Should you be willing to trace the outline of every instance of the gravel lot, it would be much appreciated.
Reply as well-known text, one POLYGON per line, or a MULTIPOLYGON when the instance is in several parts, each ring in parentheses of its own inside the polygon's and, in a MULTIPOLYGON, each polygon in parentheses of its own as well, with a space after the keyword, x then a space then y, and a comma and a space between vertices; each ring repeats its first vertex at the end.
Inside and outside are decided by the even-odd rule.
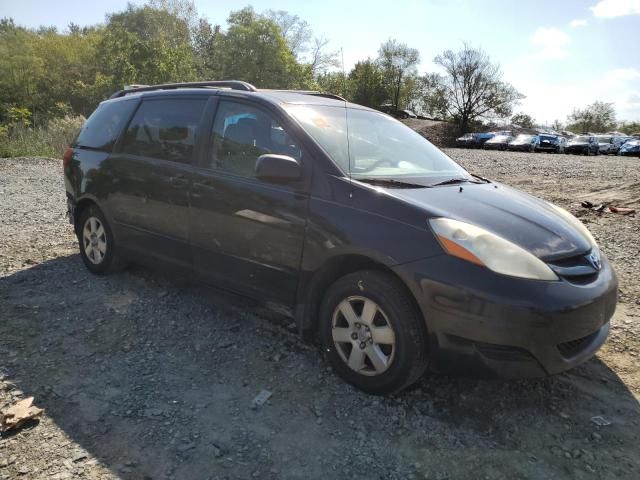
POLYGON ((0 439, 0 479, 247 479, 347 478, 352 479, 579 479, 640 478, 640 340, 640 252, 638 215, 599 214, 579 207, 582 200, 640 207, 640 159, 613 157, 589 157, 461 150, 446 151, 472 172, 510 184, 566 207, 585 221, 615 266, 620 278, 620 303, 608 342, 595 359, 569 373, 546 379, 521 381, 489 381, 428 374, 414 389, 393 397, 371 397, 350 388, 330 372, 316 347, 300 343, 289 319, 240 298, 139 266, 109 277, 94 277, 83 268, 72 232, 64 216, 65 202, 60 161, 41 159, 0 159, 0 408, 29 395, 47 412, 42 419, 0 439), (264 388, 274 393, 266 404, 252 409, 252 399, 264 388), (591 420, 598 415, 611 424, 600 427, 591 420))

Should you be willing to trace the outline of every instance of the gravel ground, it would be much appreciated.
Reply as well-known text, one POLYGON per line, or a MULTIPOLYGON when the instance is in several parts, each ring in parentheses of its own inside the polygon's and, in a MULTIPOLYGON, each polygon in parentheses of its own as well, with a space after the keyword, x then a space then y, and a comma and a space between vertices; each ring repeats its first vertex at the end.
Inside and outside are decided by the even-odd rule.
POLYGON ((384 479, 578 479, 639 478, 640 396, 640 302, 638 216, 600 214, 580 208, 580 200, 640 206, 640 161, 636 159, 450 150, 446 151, 471 171, 518 187, 568 208, 586 222, 621 276, 620 303, 608 341, 597 357, 571 372, 546 379, 521 381, 491 381, 427 374, 413 390, 385 398, 367 396, 346 385, 330 372, 316 347, 300 343, 289 320, 243 299, 137 266, 109 278, 92 276, 82 265, 70 226, 64 218, 65 202, 60 162, 46 159, 0 159, 0 408, 28 395, 47 411, 43 418, 0 438, 0 479, 249 479, 373 478, 384 479), (252 408, 252 399, 265 388, 273 394, 263 406, 252 408), (593 416, 602 416, 610 425, 595 425, 593 416))

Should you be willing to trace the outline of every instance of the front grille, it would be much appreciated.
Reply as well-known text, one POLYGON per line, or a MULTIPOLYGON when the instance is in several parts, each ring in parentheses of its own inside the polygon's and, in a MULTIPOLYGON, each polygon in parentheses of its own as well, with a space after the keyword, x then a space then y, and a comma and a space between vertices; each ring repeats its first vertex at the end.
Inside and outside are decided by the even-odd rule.
POLYGON ((556 259, 547 261, 547 263, 556 274, 570 281, 580 283, 586 283, 592 281, 597 277, 600 267, 596 268, 589 258, 590 252, 588 253, 565 258, 556 259))
POLYGON ((556 346, 560 352, 562 356, 568 359, 573 357, 577 355, 583 351, 587 347, 588 347, 593 340, 598 334, 599 330, 584 337, 566 342, 561 343, 556 346))

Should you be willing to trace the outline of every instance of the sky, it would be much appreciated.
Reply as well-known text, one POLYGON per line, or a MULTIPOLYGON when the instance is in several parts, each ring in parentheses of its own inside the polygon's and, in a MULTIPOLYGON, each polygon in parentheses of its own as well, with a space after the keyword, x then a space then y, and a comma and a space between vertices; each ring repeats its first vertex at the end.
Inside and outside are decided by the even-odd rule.
MULTIPOLYGON (((316 36, 324 36, 330 40, 329 48, 343 51, 345 68, 347 72, 359 59, 375 58, 380 44, 392 37, 420 51, 419 73, 439 71, 432 58, 448 49, 457 50, 466 42, 485 51, 493 61, 501 66, 505 79, 527 97, 514 110, 531 114, 539 123, 548 124, 557 119, 564 122, 574 108, 581 108, 595 101, 614 102, 619 120, 640 120, 640 0, 369 0, 365 1, 325 0, 314 2, 310 0, 264 0, 242 1, 195 0, 199 14, 224 27, 229 13, 250 4, 259 12, 269 9, 286 11, 298 15, 310 24, 316 36)), ((106 13, 124 10, 127 0, 103 0, 96 2, 81 0, 36 1, 32 0, 0 0, 0 17, 11 17, 19 24, 29 26, 56 25, 62 32, 70 22, 86 25, 104 22, 106 13)))

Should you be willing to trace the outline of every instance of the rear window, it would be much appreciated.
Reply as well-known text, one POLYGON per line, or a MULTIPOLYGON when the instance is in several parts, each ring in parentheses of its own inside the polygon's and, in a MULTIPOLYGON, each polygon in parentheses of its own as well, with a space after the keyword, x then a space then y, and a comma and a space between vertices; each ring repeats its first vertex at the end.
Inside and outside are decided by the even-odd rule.
POLYGON ((125 134, 120 148, 121 152, 136 155, 183 163, 190 163, 195 143, 196 131, 206 104, 207 98, 175 98, 159 100, 147 100, 142 103, 131 121, 125 134))
POLYGON ((119 101, 102 103, 91 115, 85 123, 80 132, 73 146, 93 149, 105 151, 111 151, 118 136, 132 114, 137 102, 134 100, 119 101))

